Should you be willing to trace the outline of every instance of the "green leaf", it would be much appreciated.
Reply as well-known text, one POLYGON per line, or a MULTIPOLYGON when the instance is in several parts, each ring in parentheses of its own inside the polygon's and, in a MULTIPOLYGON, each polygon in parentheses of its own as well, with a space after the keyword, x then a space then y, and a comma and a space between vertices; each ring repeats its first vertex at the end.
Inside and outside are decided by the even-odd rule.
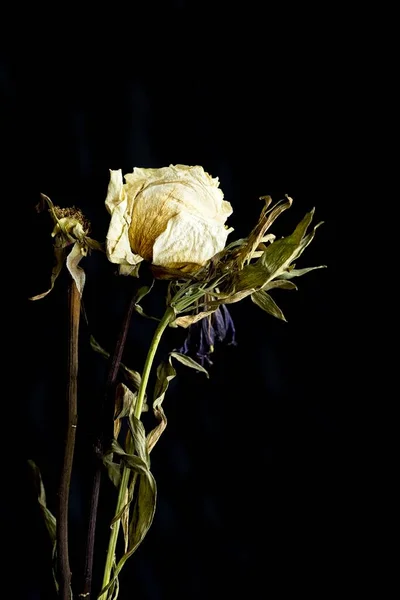
POLYGON ((106 468, 109 477, 113 484, 118 488, 120 484, 121 478, 121 464, 113 462, 112 458, 112 454, 105 454, 103 457, 103 463, 106 468))
POLYGON ((134 309, 137 313, 145 318, 159 322, 160 322, 160 319, 156 317, 154 317, 145 313, 141 306, 137 304, 137 305, 134 306, 134 309))
POLYGON ((139 456, 133 454, 129 454, 124 451, 117 441, 118 440, 113 439, 111 443, 110 447, 106 454, 107 455, 112 453, 120 457, 125 466, 140 474, 146 474, 148 470, 148 466, 147 461, 139 456))
POLYGON ((292 279, 292 278, 301 276, 309 272, 314 270, 323 268, 327 268, 326 265, 319 265, 321 266, 309 267, 311 268, 295 269, 290 269, 281 273, 280 277, 287 280, 292 279))
POLYGON ((43 483, 40 471, 34 461, 28 459, 28 464, 31 470, 32 475, 38 498, 38 502, 42 513, 45 524, 51 540, 52 544, 55 544, 56 540, 56 519, 49 509, 47 508, 46 499, 45 489, 43 483))
POLYGON ((288 269, 291 263, 299 257, 314 238, 316 230, 322 223, 317 224, 314 228, 312 232, 306 235, 307 229, 313 219, 314 209, 307 213, 291 235, 275 241, 269 246, 268 246, 259 260, 260 264, 264 266, 268 273, 268 281, 279 276, 284 271, 288 269))
POLYGON ((276 304, 270 295, 264 291, 259 291, 253 293, 251 297, 253 302, 261 308, 266 312, 279 319, 286 321, 286 320, 280 308, 276 304))
POLYGON ((296 285, 292 282, 284 279, 276 279, 278 280, 273 280, 266 284, 263 288, 264 291, 275 288, 286 289, 292 290, 291 289, 297 290, 298 289, 296 285))
MULTIPOLYGON (((144 428, 142 422, 133 416, 130 420, 130 427, 135 451, 137 456, 125 453, 118 443, 114 440, 112 446, 111 451, 119 455, 126 465, 133 469, 136 474, 136 496, 134 502, 130 503, 131 513, 131 517, 128 530, 128 543, 126 551, 115 567, 112 578, 108 585, 101 591, 100 595, 115 585, 119 573, 130 556, 134 553, 145 537, 150 527, 153 520, 156 506, 156 500, 157 492, 155 479, 149 469, 149 455, 147 447, 144 428)), ((119 515, 116 516, 114 520, 123 516, 124 507, 119 515)))
POLYGON ((175 351, 171 352, 170 351, 170 356, 174 358, 183 364, 188 367, 204 373, 209 379, 209 375, 206 369, 200 364, 190 357, 184 354, 175 351))
POLYGON ((314 210, 309 213, 308 212, 291 235, 272 242, 265 250, 255 264, 249 264, 240 271, 234 279, 229 293, 236 294, 240 292, 246 294, 265 288, 273 279, 286 279, 291 278, 284 275, 290 268, 291 263, 299 257, 315 236, 315 232, 321 223, 315 226, 312 232, 306 235, 306 231, 313 218, 314 210))
MULTIPOLYGON (((131 386, 133 390, 138 390, 140 385, 141 379, 140 373, 134 370, 129 368, 124 364, 120 362, 120 369, 122 370, 127 381, 131 386)), ((110 357, 110 353, 103 349, 91 334, 90 339, 90 344, 93 350, 101 355, 108 360, 110 357)))
POLYGON ((134 308, 137 313, 146 318, 153 320, 160 321, 158 318, 148 315, 139 304, 142 299, 148 294, 149 294, 152 289, 154 285, 154 278, 150 285, 144 285, 140 287, 135 296, 135 304, 134 308))

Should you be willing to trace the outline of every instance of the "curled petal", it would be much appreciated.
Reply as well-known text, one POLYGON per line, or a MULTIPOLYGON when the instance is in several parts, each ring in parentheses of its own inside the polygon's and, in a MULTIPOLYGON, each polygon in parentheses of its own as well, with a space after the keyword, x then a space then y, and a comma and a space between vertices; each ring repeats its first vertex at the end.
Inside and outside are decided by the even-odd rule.
POLYGON ((205 220, 187 212, 183 212, 170 219, 164 232, 156 239, 153 249, 153 264, 162 266, 176 268, 182 263, 194 263, 202 266, 224 246, 228 235, 233 229, 227 229, 222 223, 205 220))
POLYGON ((110 180, 106 200, 106 206, 111 215, 111 219, 106 240, 106 249, 107 255, 110 261, 117 264, 129 265, 133 268, 144 259, 131 251, 128 232, 131 221, 131 213, 129 203, 129 198, 123 189, 122 170, 110 170, 110 180))

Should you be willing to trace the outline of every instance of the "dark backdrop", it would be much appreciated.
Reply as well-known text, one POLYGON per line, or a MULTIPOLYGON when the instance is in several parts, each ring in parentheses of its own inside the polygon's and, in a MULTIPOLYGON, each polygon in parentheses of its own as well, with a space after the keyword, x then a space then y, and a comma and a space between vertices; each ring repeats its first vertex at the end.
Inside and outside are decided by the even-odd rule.
MULTIPOLYGON (((338 311, 339 270, 336 251, 340 239, 337 176, 341 169, 342 122, 346 114, 336 53, 330 44, 293 43, 289 51, 287 37, 270 44, 250 26, 220 28, 215 22, 195 28, 195 16, 170 30, 171 14, 151 25, 151 35, 132 35, 121 53, 110 52, 105 36, 99 49, 80 30, 78 47, 72 30, 59 41, 56 32, 39 34, 41 51, 35 47, 20 60, 13 55, 2 62, 6 128, 16 176, 9 208, 23 242, 18 248, 18 291, 15 295, 23 362, 17 374, 23 390, 18 434, 19 496, 22 507, 18 523, 24 538, 24 570, 22 598, 52 598, 49 546, 24 464, 31 457, 42 471, 50 508, 54 508, 62 440, 66 342, 66 275, 60 277, 51 295, 33 304, 26 298, 45 289, 53 262, 49 219, 34 212, 41 191, 59 205, 78 205, 92 222, 92 237, 104 240, 109 220, 104 205, 110 168, 131 172, 134 166, 157 167, 173 164, 201 165, 215 177, 235 210, 228 222, 236 229, 231 238, 245 236, 255 224, 261 207, 258 197, 269 193, 276 201, 288 193, 295 204, 272 227, 277 236, 289 233, 308 210, 316 206, 316 219, 325 221, 298 266, 329 265, 327 270, 313 272, 298 280, 299 291, 274 294, 289 323, 277 321, 246 300, 232 307, 238 346, 218 348, 209 379, 181 367, 164 403, 169 423, 151 458, 158 489, 156 518, 144 543, 122 571, 120 599, 147 600, 217 598, 245 592, 264 598, 300 592, 325 597, 328 592, 340 589, 351 569, 354 537, 349 489, 352 477, 349 459, 347 398, 342 395, 345 367, 339 348, 344 340, 338 311)), ((88 348, 89 329, 107 350, 113 347, 133 282, 116 276, 104 257, 95 254, 84 264, 88 279, 84 299, 90 326, 82 329, 78 443, 71 499, 72 562, 76 578, 83 553, 90 475, 88 456, 92 419, 104 381, 106 363, 88 348)), ((124 360, 140 371, 154 324, 134 316, 124 360)), ((97 547, 96 578, 101 576, 108 524, 114 500, 112 485, 103 480, 101 526, 97 547)), ((182 342, 182 333, 169 330, 159 355, 182 342)), ((146 306, 160 315, 161 303, 155 296, 146 306)))

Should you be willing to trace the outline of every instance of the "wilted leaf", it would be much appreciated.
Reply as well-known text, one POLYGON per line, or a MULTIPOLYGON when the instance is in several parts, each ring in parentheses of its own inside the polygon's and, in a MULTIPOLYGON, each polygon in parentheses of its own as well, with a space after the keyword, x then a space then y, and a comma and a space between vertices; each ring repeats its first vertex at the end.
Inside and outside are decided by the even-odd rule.
POLYGON ((124 553, 128 552, 129 544, 129 518, 130 514, 129 509, 130 502, 129 497, 129 490, 127 487, 125 494, 124 505, 125 503, 126 508, 121 516, 121 525, 123 530, 124 542, 124 553))
POLYGON ((54 286, 55 282, 61 271, 65 258, 66 252, 64 248, 60 247, 54 246, 54 265, 52 271, 50 283, 50 288, 45 292, 29 298, 29 299, 33 301, 38 300, 43 298, 51 292, 54 286))
POLYGON ((253 293, 251 297, 253 302, 265 311, 275 317, 284 321, 286 320, 280 308, 276 304, 270 295, 264 291, 259 291, 253 293))
POLYGON ((107 359, 110 357, 110 354, 100 346, 93 336, 92 334, 90 337, 90 344, 92 349, 96 352, 97 352, 107 359))
POLYGON ((183 364, 188 367, 204 373, 209 379, 209 375, 206 369, 192 358, 184 354, 174 351, 170 352, 170 356, 174 358, 183 364))
MULTIPOLYGON (((138 390, 140 385, 141 379, 140 373, 134 370, 129 368, 124 364, 120 362, 120 369, 122 370, 127 381, 132 387, 134 390, 138 390)), ((90 337, 90 344, 93 350, 98 353, 101 354, 104 358, 109 359, 110 355, 107 351, 102 348, 92 335, 90 337)), ((146 398, 145 396, 144 405, 143 412, 149 409, 145 406, 146 398)))
POLYGON ((153 406, 153 412, 159 424, 147 435, 147 444, 148 452, 150 452, 156 444, 162 433, 165 429, 167 424, 167 419, 162 406, 163 401, 170 382, 176 375, 176 371, 169 360, 168 362, 162 362, 157 369, 157 379, 155 384, 153 406))
POLYGON ((314 209, 307 214, 297 226, 294 232, 290 235, 274 242, 266 249, 259 261, 267 270, 269 274, 268 281, 273 278, 277 278, 283 272, 288 269, 291 263, 298 258, 314 238, 316 230, 322 223, 317 224, 312 231, 306 236, 306 232, 313 218, 314 213, 314 209))
POLYGON ((297 290, 298 289, 296 285, 292 282, 284 279, 276 279, 278 280, 273 280, 267 283, 263 288, 264 291, 275 288, 286 289, 290 290, 291 289, 297 290))
POLYGON ((109 477, 113 484, 118 488, 121 480, 121 464, 113 462, 112 458, 112 454, 105 454, 103 457, 103 463, 106 468, 109 477))
POLYGON ((68 255, 66 260, 66 264, 69 271, 76 284, 79 293, 82 297, 82 294, 86 278, 84 270, 80 266, 79 268, 79 263, 84 256, 81 245, 77 241, 73 247, 71 251, 68 255))
POLYGON ((319 265, 321 266, 309 267, 311 268, 295 269, 290 269, 281 273, 280 277, 287 280, 297 277, 301 276, 309 272, 317 269, 326 268, 326 265, 319 265))
POLYGON ((201 312, 194 315, 187 315, 176 318, 171 325, 177 325, 186 328, 195 323, 206 317, 216 311, 216 307, 215 309, 201 312))
POLYGON ((131 504, 131 517, 129 525, 128 536, 129 540, 127 550, 115 567, 112 578, 109 584, 101 591, 100 595, 113 586, 117 578, 119 573, 127 560, 135 551, 143 540, 152 523, 154 516, 156 504, 156 483, 149 469, 149 458, 143 424, 133 416, 130 420, 130 427, 133 441, 134 449, 138 456, 130 455, 126 454, 114 439, 113 444, 112 451, 120 455, 125 464, 131 468, 137 474, 136 485, 136 495, 134 500, 131 504))
POLYGON ((45 489, 43 483, 40 471, 34 461, 28 459, 28 463, 31 469, 32 475, 38 498, 38 502, 43 516, 44 521, 50 537, 52 544, 55 544, 56 540, 56 519, 49 509, 47 508, 46 499, 45 489))
POLYGON ((139 304, 142 299, 148 294, 149 294, 153 287, 154 283, 154 278, 150 285, 144 285, 140 287, 135 296, 135 305, 134 307, 136 312, 142 316, 149 319, 154 320, 159 322, 160 319, 147 314, 139 304))
MULTIPOLYGON (((132 392, 124 383, 119 383, 116 388, 115 397, 114 422, 114 436, 117 440, 121 427, 121 419, 132 415, 136 404, 137 392, 132 392)), ((142 412, 148 412, 148 406, 144 400, 142 407, 142 412)))
POLYGON ((234 279, 231 293, 239 293, 235 290, 246 292, 250 290, 260 290, 266 287, 273 279, 286 279, 290 278, 286 274, 290 268, 292 262, 298 258, 313 239, 317 228, 321 223, 315 226, 312 232, 305 236, 308 227, 312 221, 314 210, 306 214, 293 233, 288 236, 275 241, 268 246, 255 264, 249 264, 242 269, 234 279))
POLYGON ((148 466, 146 460, 134 454, 126 453, 123 449, 118 443, 115 439, 113 439, 109 450, 106 454, 114 453, 115 455, 119 456, 124 465, 135 472, 142 474, 146 474, 148 470, 148 466))
POLYGON ((265 201, 265 205, 261 213, 258 223, 247 239, 245 246, 239 251, 239 258, 238 262, 240 270, 242 268, 246 261, 250 261, 258 247, 265 237, 266 232, 279 215, 290 207, 292 203, 292 199, 287 196, 285 200, 280 201, 270 209, 268 208, 272 201, 270 195, 259 198, 265 201))

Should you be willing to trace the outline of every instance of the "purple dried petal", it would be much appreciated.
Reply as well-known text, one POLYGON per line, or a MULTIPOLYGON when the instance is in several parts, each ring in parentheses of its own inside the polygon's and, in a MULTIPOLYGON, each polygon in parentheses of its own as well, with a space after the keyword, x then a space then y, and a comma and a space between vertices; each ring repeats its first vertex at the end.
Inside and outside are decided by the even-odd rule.
POLYGON ((210 357, 214 350, 215 342, 224 342, 230 345, 236 345, 235 336, 235 327, 231 316, 226 306, 222 304, 213 314, 190 326, 187 336, 182 346, 178 351, 182 353, 193 357, 203 366, 205 364, 209 366, 213 364, 210 357))

